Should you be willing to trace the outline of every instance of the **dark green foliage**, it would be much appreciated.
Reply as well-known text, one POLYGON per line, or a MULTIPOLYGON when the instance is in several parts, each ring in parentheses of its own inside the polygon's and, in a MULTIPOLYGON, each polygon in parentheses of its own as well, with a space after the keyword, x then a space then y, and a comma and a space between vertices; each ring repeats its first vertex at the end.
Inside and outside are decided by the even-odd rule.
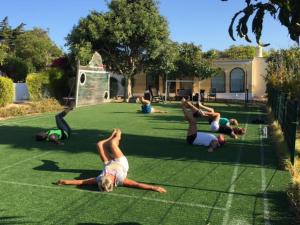
POLYGON ((221 58, 239 59, 252 59, 255 57, 256 53, 256 47, 252 46, 235 46, 233 45, 229 48, 224 50, 221 55, 221 58))
POLYGON ((13 30, 9 24, 8 17, 5 17, 0 23, 0 40, 2 44, 7 44, 11 52, 14 52, 15 50, 15 41, 18 36, 24 32, 24 28, 25 24, 23 23, 22 23, 15 28, 13 30))
POLYGON ((0 77, 0 106, 2 107, 7 105, 8 104, 13 102, 14 89, 13 85, 13 81, 9 78, 4 77, 0 77))
POLYGON ((212 67, 212 64, 210 60, 203 58, 203 54, 201 49, 200 46, 197 46, 192 43, 183 43, 177 45, 178 51, 178 56, 175 60, 175 68, 170 74, 171 76, 176 77, 182 79, 196 76, 200 78, 200 79, 204 79, 213 75, 218 71, 212 67))
POLYGON ((268 86, 276 89, 281 90, 286 93, 288 93, 291 98, 296 98, 300 101, 300 91, 299 93, 300 85, 300 52, 299 48, 291 48, 284 50, 284 49, 276 51, 272 51, 270 55, 267 60, 268 63, 266 79, 268 86))
POLYGON ((5 61, 2 67, 2 71, 7 74, 8 77, 12 78, 14 82, 24 82, 28 73, 32 71, 29 70, 32 70, 24 60, 18 57, 8 57, 5 61))
POLYGON ((67 96, 68 93, 66 93, 68 90, 67 84, 68 82, 63 70, 58 69, 54 68, 51 68, 45 72, 49 78, 49 85, 51 96, 53 96, 57 99, 59 100, 60 99, 64 96, 67 96))
POLYGON ((49 37, 46 31, 36 28, 35 29, 23 33, 18 36, 15 42, 16 56, 21 58, 30 64, 32 64, 36 72, 40 71, 45 70, 47 66, 51 64, 52 60, 62 55, 62 51, 56 47, 49 37))
POLYGON ((26 79, 26 82, 30 96, 30 100, 34 101, 38 101, 49 95, 49 75, 46 73, 31 73, 33 74, 29 74, 26 79))
MULTIPOLYGON (((247 24, 252 15, 253 17, 252 21, 252 32, 255 34, 257 43, 263 46, 266 46, 270 44, 262 44, 260 40, 263 28, 263 23, 265 14, 268 13, 275 19, 278 19, 282 25, 288 29, 291 40, 299 43, 300 29, 300 0, 273 0, 263 4, 263 1, 253 0, 245 0, 246 4, 246 7, 235 14, 232 19, 229 28, 229 33, 232 39, 235 40, 234 35, 233 28, 234 24, 239 16, 241 16, 237 24, 236 29, 238 36, 245 39, 246 41, 251 42, 248 36, 248 26, 247 24)), ((227 0, 221 0, 224 1, 229 1, 227 0)))
MULTIPOLYGON (((53 59, 58 57, 62 55, 62 51, 53 43, 49 37, 47 32, 39 28, 34 28, 34 29, 25 31, 24 28, 25 24, 23 22, 15 28, 12 28, 9 24, 8 19, 6 16, 0 23, 0 66, 9 58, 18 58, 18 62, 22 61, 26 63, 29 70, 28 72, 32 72, 45 70, 47 66, 51 63, 53 59)), ((25 76, 20 75, 21 79, 25 76)))

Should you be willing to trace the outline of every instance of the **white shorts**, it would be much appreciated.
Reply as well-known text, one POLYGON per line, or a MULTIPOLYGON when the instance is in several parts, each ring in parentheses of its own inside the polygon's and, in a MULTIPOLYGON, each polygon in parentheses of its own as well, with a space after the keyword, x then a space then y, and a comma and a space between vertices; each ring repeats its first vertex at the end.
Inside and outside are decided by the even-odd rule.
POLYGON ((218 121, 213 121, 211 124, 211 131, 216 132, 219 130, 219 121, 217 120, 218 121))
POLYGON ((112 165, 110 164, 119 163, 117 164, 122 165, 123 168, 126 173, 129 169, 129 166, 127 158, 124 156, 122 156, 122 157, 114 159, 105 163, 105 166, 112 165))

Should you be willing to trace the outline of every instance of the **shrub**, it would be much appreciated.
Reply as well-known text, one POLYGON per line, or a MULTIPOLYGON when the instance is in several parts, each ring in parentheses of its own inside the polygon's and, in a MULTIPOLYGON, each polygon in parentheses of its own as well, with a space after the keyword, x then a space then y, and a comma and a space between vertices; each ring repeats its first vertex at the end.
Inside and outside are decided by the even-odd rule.
POLYGON ((33 74, 29 74, 26 79, 26 82, 30 96, 30 99, 33 101, 38 101, 44 98, 45 97, 47 97, 49 89, 49 77, 47 73, 31 73, 33 74))
POLYGON ((24 82, 28 73, 30 72, 30 67, 25 61, 20 58, 16 57, 10 57, 6 59, 2 68, 2 71, 6 73, 8 76, 14 80, 14 82, 24 82))
POLYGON ((68 93, 64 93, 67 89, 67 80, 65 75, 63 71, 59 69, 55 68, 52 68, 46 71, 46 72, 48 75, 50 84, 49 82, 49 84, 51 95, 55 97, 56 99, 60 99, 68 93))
POLYGON ((13 81, 9 78, 4 77, 0 77, 0 106, 6 106, 8 104, 13 102, 14 90, 13 85, 13 81))

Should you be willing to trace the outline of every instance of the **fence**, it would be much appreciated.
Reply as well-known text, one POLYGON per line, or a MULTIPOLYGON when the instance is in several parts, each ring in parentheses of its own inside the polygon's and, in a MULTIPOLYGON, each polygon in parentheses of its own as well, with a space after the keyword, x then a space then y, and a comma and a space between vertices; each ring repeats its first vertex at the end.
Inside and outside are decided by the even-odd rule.
POLYGON ((292 100, 288 98, 288 94, 277 90, 273 88, 269 88, 268 91, 268 102, 271 107, 275 120, 277 120, 281 126, 284 136, 290 152, 291 159, 291 163, 294 164, 295 152, 296 136, 298 121, 298 112, 299 108, 298 103, 296 100, 292 100))

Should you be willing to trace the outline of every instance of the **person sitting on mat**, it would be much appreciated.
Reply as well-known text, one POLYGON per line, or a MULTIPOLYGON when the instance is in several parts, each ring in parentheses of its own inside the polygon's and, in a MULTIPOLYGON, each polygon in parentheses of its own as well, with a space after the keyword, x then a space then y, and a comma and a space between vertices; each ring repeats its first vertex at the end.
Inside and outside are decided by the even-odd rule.
POLYGON ((186 140, 188 144, 195 145, 200 145, 207 146, 208 148, 208 152, 212 152, 219 147, 225 144, 225 140, 224 135, 220 134, 219 136, 216 136, 210 133, 200 132, 197 131, 197 122, 195 116, 194 116, 196 112, 194 112, 192 107, 192 111, 188 111, 186 107, 186 101, 183 97, 182 102, 181 106, 182 106, 183 113, 186 120, 188 121, 189 125, 187 132, 187 136, 186 140))
POLYGON ((67 122, 64 119, 64 117, 74 108, 70 107, 69 107, 55 116, 56 123, 57 127, 57 129, 51 129, 45 132, 40 132, 35 135, 36 142, 37 141, 47 141, 52 142, 59 145, 61 145, 64 143, 60 141, 63 140, 68 139, 71 134, 71 129, 67 122))
POLYGON ((166 111, 162 111, 155 108, 151 106, 151 102, 148 100, 147 100, 143 98, 145 97, 141 96, 140 95, 139 100, 142 105, 141 106, 141 112, 146 114, 153 113, 167 113, 166 111))
POLYGON ((104 164, 104 168, 100 175, 96 177, 91 178, 82 180, 61 180, 57 181, 57 185, 93 185, 97 184, 100 191, 111 192, 114 187, 121 186, 150 190, 162 193, 165 193, 166 191, 163 187, 145 184, 127 178, 127 174, 129 167, 127 159, 124 155, 119 147, 119 145, 121 138, 121 129, 114 129, 114 130, 109 138, 102 140, 97 143, 97 147, 100 158, 104 164))

